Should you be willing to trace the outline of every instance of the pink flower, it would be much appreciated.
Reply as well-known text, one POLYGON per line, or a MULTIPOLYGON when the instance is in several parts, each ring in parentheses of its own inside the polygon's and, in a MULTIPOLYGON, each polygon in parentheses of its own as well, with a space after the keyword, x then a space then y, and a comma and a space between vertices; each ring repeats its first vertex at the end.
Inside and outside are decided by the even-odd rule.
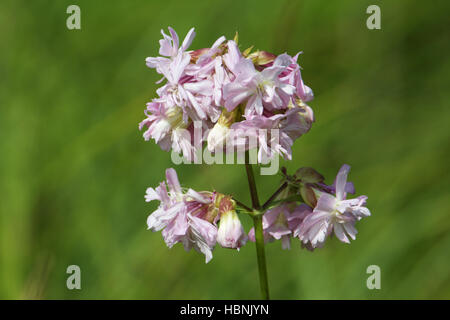
POLYGON ((343 242, 350 243, 349 237, 354 240, 358 231, 354 228, 355 222, 365 217, 370 216, 370 211, 364 206, 367 198, 366 196, 361 196, 354 199, 346 199, 347 176, 350 169, 349 165, 343 165, 340 170, 336 178, 336 196, 323 192, 317 191, 319 198, 317 204, 312 213, 305 218, 300 226, 294 231, 294 236, 298 236, 303 243, 311 246, 312 248, 321 247, 325 241, 327 237, 331 235, 333 231, 337 238, 343 242))
POLYGON ((206 263, 210 261, 212 257, 212 251, 216 243, 217 233, 217 229, 215 222, 217 213, 211 212, 214 207, 215 193, 204 192, 200 193, 190 189, 183 193, 176 172, 171 168, 166 170, 166 178, 169 189, 167 190, 166 183, 162 182, 156 189, 150 188, 147 189, 145 198, 147 202, 155 200, 161 201, 159 207, 148 217, 147 221, 148 229, 155 231, 163 230, 162 235, 169 249, 178 242, 182 242, 186 251, 192 248, 204 254, 206 259, 206 263))
POLYGON ((238 46, 235 41, 231 40, 227 41, 227 46, 228 52, 222 56, 224 62, 228 70, 229 69, 232 73, 231 78, 233 79, 240 73, 239 64, 240 62, 243 58, 241 53, 239 50, 238 46))
POLYGON ((303 102, 307 102, 313 99, 313 91, 307 86, 304 83, 301 76, 301 69, 297 62, 298 57, 301 52, 299 52, 293 58, 287 55, 286 55, 290 61, 290 63, 286 69, 280 74, 280 80, 284 82, 294 86, 296 89, 296 94, 303 102))
POLYGON ((156 68, 157 72, 165 75, 164 73, 167 69, 171 62, 177 57, 189 56, 184 54, 192 42, 195 35, 194 28, 191 28, 185 38, 181 47, 179 47, 179 39, 177 34, 170 26, 169 29, 171 36, 166 35, 162 29, 161 32, 164 38, 159 41, 160 47, 159 54, 165 57, 150 57, 146 58, 146 63, 148 67, 152 68, 156 68))
POLYGON ((295 92, 295 87, 291 85, 281 82, 278 77, 286 68, 291 62, 286 54, 282 54, 277 57, 271 67, 266 68, 260 72, 256 70, 253 62, 249 59, 241 58, 235 68, 236 78, 231 82, 225 85, 223 91, 225 106, 229 112, 238 105, 246 100, 245 114, 246 116, 255 114, 262 115, 265 107, 269 110, 286 108, 289 102, 290 98, 295 92))
POLYGON ((146 191, 145 199, 147 203, 154 200, 160 201, 160 207, 150 215, 147 220, 148 229, 155 231, 159 231, 164 228, 181 212, 185 212, 185 205, 183 201, 184 197, 175 171, 171 168, 166 170, 166 174, 167 184, 169 188, 168 192, 165 182, 161 182, 159 186, 155 189, 150 187, 146 191))
POLYGON ((167 79, 167 84, 157 90, 158 94, 167 105, 168 109, 175 106, 180 107, 185 112, 184 119, 187 123, 187 117, 194 119, 204 119, 208 116, 202 106, 203 96, 212 96, 213 82, 207 79, 192 81, 193 77, 187 74, 187 69, 191 61, 191 57, 190 53, 186 51, 195 36, 194 28, 191 29, 180 47, 178 37, 175 31, 169 27, 171 38, 163 33, 164 39, 160 40, 160 54, 169 57, 149 57, 145 60, 150 68, 154 68, 167 79))
POLYGON ((216 243, 217 235, 217 227, 213 225, 207 221, 194 216, 188 216, 188 223, 189 227, 186 236, 183 240, 183 244, 186 251, 188 251, 192 248, 201 253, 205 255, 205 262, 208 263, 212 258, 212 251, 216 243))
POLYGON ((265 51, 252 52, 248 49, 241 53, 235 41, 226 41, 224 36, 219 37, 210 48, 205 48, 193 51, 187 51, 195 36, 194 28, 189 31, 181 45, 177 33, 169 26, 169 36, 162 31, 163 37, 160 41, 159 57, 147 57, 146 64, 164 76, 160 81, 167 80, 156 92, 158 96, 147 104, 146 117, 140 124, 140 130, 146 129, 143 135, 146 140, 153 139, 164 150, 180 153, 189 161, 195 160, 199 150, 206 142, 210 151, 220 150, 225 141, 233 145, 225 150, 234 150, 235 147, 247 149, 251 148, 249 138, 258 143, 258 161, 264 163, 278 153, 287 159, 291 159, 291 149, 294 141, 309 130, 314 119, 312 109, 304 103, 312 98, 312 92, 303 82, 297 62, 298 54, 294 57, 284 54, 277 56, 265 51), (213 130, 208 134, 202 134, 194 141, 194 122, 200 122, 202 130, 213 130), (235 128, 240 130, 237 135, 243 139, 228 142, 230 131, 235 128), (219 120, 224 112, 233 113, 232 119, 225 124, 219 120))
POLYGON ((168 151, 171 149, 178 153, 182 153, 185 158, 189 160, 195 159, 195 147, 193 139, 193 126, 192 122, 187 122, 183 121, 183 112, 179 107, 175 106, 170 107, 159 99, 154 99, 153 102, 147 103, 147 118, 140 123, 139 126, 140 130, 147 128, 143 135, 145 140, 148 141, 151 137, 163 150, 168 151))
MULTIPOLYGON (((263 224, 264 238, 265 242, 271 242, 275 240, 282 240, 282 249, 290 249, 290 241, 294 231, 296 230, 306 216, 312 212, 311 208, 305 204, 296 205, 295 203, 285 203, 268 210, 263 216, 263 224)), ((254 228, 252 228, 249 233, 249 239, 254 242, 255 238, 254 228)))

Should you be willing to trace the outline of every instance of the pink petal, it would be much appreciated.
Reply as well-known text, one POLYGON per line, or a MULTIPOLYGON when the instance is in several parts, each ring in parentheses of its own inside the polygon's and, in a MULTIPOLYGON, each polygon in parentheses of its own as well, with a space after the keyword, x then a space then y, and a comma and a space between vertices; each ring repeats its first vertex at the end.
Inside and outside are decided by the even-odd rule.
POLYGON ((350 169, 349 165, 344 164, 340 169, 337 175, 336 180, 336 199, 341 200, 345 199, 345 190, 347 179, 348 174, 350 169))
POLYGON ((350 243, 349 239, 347 237, 344 232, 342 225, 338 223, 337 223, 335 224, 334 225, 334 232, 339 240, 345 243, 350 243))
POLYGON ((150 202, 154 200, 160 200, 160 198, 156 191, 153 188, 149 187, 146 191, 145 200, 146 202, 150 202))
POLYGON ((328 193, 322 192, 317 203, 316 207, 313 211, 323 211, 331 213, 335 210, 336 200, 336 198, 328 193))
POLYGON ((191 44, 196 34, 194 30, 196 28, 191 28, 185 38, 181 47, 182 51, 186 51, 187 49, 191 44))
POLYGON ((225 101, 225 107, 228 111, 232 111, 238 105, 251 95, 251 91, 248 88, 244 87, 238 83, 231 82, 231 83, 226 84, 223 89, 223 97, 225 101))
POLYGON ((177 194, 181 194, 181 188, 177 175, 176 171, 172 168, 168 168, 166 171, 166 178, 169 189, 171 193, 177 194))
POLYGON ((174 29, 169 26, 168 28, 172 38, 173 46, 173 54, 175 54, 178 50, 179 42, 179 38, 177 34, 174 29))
POLYGON ((356 239, 356 234, 358 233, 355 227, 354 227, 353 223, 347 222, 349 223, 344 223, 343 226, 348 235, 354 240, 356 239))

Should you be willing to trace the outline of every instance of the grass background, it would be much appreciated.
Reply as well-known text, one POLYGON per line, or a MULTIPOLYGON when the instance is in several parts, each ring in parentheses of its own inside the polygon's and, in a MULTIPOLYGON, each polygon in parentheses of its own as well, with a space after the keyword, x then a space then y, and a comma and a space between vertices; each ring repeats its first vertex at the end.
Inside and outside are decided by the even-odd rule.
MULTIPOLYGON (((271 294, 276 299, 449 299, 450 295, 449 102, 450 71, 448 25, 449 2, 391 1, 312 1, 143 1, 48 1, 2 0, 0 4, 0 231, 0 298, 62 299, 99 298, 126 299, 248 299, 259 298, 255 248, 252 242, 239 252, 216 248, 213 260, 206 266, 203 257, 195 252, 185 253, 180 244, 168 251, 160 234, 147 231, 145 220, 156 205, 144 203, 145 187, 157 185, 163 178, 165 168, 172 166, 169 155, 152 142, 145 142, 137 128, 147 101, 154 97, 159 75, 145 67, 144 58, 158 54, 159 29, 173 26, 183 38, 190 27, 196 26, 197 35, 191 48, 209 47, 221 34, 231 38, 238 30, 243 49, 251 45, 276 53, 304 51, 300 61, 306 83, 313 88, 316 98, 311 102, 317 121, 310 132, 295 143, 293 161, 284 163, 291 172, 301 166, 313 166, 331 180, 344 162, 352 165, 350 180, 354 181, 358 194, 367 194, 372 216, 358 223, 359 237, 350 246, 331 238, 324 248, 313 253, 302 250, 296 240, 291 251, 281 251, 279 242, 270 244, 266 248, 271 294), (382 30, 367 30, 365 10, 371 3, 381 6, 382 30), (81 266, 82 290, 69 291, 66 287, 66 267, 72 264, 81 266), (66 7, 74 2, 81 7, 81 31, 66 29, 66 7), (381 290, 368 290, 366 268, 373 264, 381 266, 381 290)), ((216 189, 250 203, 243 167, 236 165, 183 165, 176 168, 183 185, 199 190, 216 189)), ((266 199, 276 187, 279 176, 257 177, 261 199, 266 199)))

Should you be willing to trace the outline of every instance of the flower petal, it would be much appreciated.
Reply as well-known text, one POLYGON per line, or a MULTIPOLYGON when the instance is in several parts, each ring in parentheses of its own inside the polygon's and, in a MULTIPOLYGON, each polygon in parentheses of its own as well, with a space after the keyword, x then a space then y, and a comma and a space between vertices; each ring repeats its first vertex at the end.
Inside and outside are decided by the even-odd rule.
POLYGON ((344 164, 340 169, 337 175, 336 180, 336 199, 341 200, 345 199, 345 190, 347 179, 348 174, 350 170, 350 166, 346 164, 344 164))

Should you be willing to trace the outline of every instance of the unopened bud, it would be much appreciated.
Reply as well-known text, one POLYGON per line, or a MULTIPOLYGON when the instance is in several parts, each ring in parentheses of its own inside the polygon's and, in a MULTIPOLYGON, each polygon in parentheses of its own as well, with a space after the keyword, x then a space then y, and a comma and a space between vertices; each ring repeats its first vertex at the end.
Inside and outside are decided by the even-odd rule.
POLYGON ((314 169, 310 167, 302 167, 297 170, 295 174, 295 177, 300 180, 304 183, 317 183, 322 182, 324 181, 324 177, 318 172, 314 169))
POLYGON ((244 57, 248 57, 250 55, 251 51, 252 50, 254 46, 252 44, 252 46, 246 49, 242 52, 242 54, 244 57))
POLYGON ((234 200, 232 200, 230 196, 226 196, 221 200, 219 208, 220 216, 220 220, 217 237, 217 241, 222 247, 227 248, 238 249, 243 246, 247 242, 248 238, 245 232, 238 216, 235 210, 236 205, 234 200))
POLYGON ((315 121, 314 113, 311 107, 310 107, 304 102, 299 98, 296 98, 295 101, 296 102, 295 104, 297 108, 301 109, 301 114, 304 119, 309 123, 311 124, 312 123, 315 121))
POLYGON ((310 185, 301 183, 300 186, 299 191, 300 189, 300 194, 306 204, 313 208, 316 206, 317 202, 317 198, 313 188, 310 185))
POLYGON ((276 59, 276 55, 273 54, 266 51, 258 51, 252 53, 247 57, 250 58, 256 66, 264 66, 272 62, 276 59))
POLYGON ((190 51, 191 59, 191 63, 195 63, 201 55, 205 54, 211 49, 209 48, 201 48, 203 49, 198 49, 191 52, 190 51))
POLYGON ((236 32, 233 40, 237 45, 238 43, 239 36, 237 31, 236 32))

